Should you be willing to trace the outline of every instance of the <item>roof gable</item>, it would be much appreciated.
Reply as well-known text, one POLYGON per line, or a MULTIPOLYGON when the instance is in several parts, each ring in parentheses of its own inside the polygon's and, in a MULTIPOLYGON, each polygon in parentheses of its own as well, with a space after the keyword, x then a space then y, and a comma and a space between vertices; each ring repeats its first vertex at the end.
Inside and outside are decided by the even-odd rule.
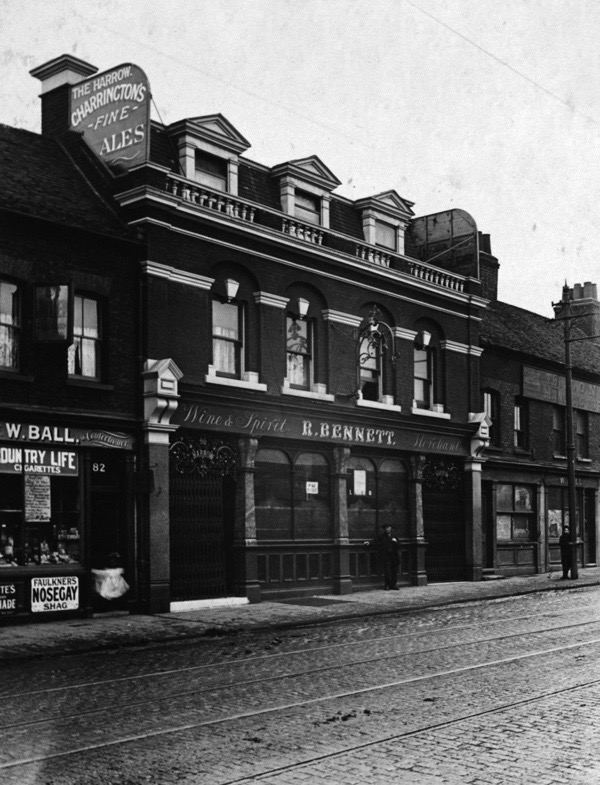
POLYGON ((355 205, 357 209, 370 209, 376 212, 383 212, 397 217, 410 218, 415 214, 412 208, 414 203, 401 197, 395 190, 391 189, 372 196, 355 201, 355 205))
POLYGON ((250 147, 250 143, 221 113, 191 118, 187 118, 169 126, 168 130, 170 134, 179 135, 185 134, 197 139, 208 141, 217 146, 240 154, 250 147))
POLYGON ((314 155, 305 158, 292 160, 281 164, 273 168, 272 175, 276 177, 280 177, 285 175, 294 177, 300 180, 304 180, 329 192, 338 186, 342 183, 325 164, 321 160, 318 156, 314 155))

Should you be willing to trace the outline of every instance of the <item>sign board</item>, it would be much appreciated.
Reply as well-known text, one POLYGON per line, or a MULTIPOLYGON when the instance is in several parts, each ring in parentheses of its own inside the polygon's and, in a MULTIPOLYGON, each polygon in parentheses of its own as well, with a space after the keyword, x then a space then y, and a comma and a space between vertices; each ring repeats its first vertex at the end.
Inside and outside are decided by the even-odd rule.
POLYGON ((185 427, 217 431, 222 434, 231 433, 297 439, 323 443, 334 443, 350 445, 362 445, 381 448, 461 456, 468 456, 470 447, 470 436, 434 432, 404 427, 389 427, 389 420, 374 420, 366 425, 314 417, 304 417, 273 409, 233 410, 225 406, 206 406, 183 400, 179 404, 171 419, 171 423, 185 427))
MULTIPOLYGON (((563 376, 536 368, 523 366, 523 396, 534 399, 548 402, 562 406, 566 406, 566 380, 563 376)), ((573 380, 572 387, 573 408, 593 412, 600 412, 600 386, 586 382, 573 380)))
POLYGON ((35 577, 31 579, 31 612, 43 612, 69 610, 75 610, 79 608, 79 577, 71 576, 62 577, 50 576, 48 577, 35 577))
POLYGON ((406 247, 412 257, 466 276, 478 276, 479 236, 475 221, 467 212, 457 209, 451 210, 412 219, 409 224, 406 235, 406 247))
POLYGON ((21 583, 9 582, 7 583, 0 583, 0 615, 9 615, 15 613, 21 608, 22 604, 23 587, 21 583))
POLYGON ((41 342, 70 342, 72 338, 72 308, 71 287, 66 284, 55 284, 35 286, 35 300, 34 325, 35 340, 41 342))
POLYGON ((78 452, 71 450, 63 450, 50 448, 42 449, 17 447, 12 445, 0 445, 0 473, 16 474, 57 475, 78 476, 78 452))
POLYGON ((24 483, 25 522, 49 522, 51 519, 51 496, 50 477, 46 475, 25 474, 24 483))
POLYGON ((314 481, 306 481, 306 495, 318 495, 319 491, 319 483, 314 481))
POLYGON ((0 441, 47 443, 69 445, 81 445, 89 447, 105 447, 121 449, 133 449, 135 445, 134 439, 131 435, 119 432, 105 431, 94 429, 85 429, 43 425, 8 422, 0 422, 0 441))
POLYGON ((98 157, 114 170, 123 171, 148 160, 150 111, 150 90, 147 77, 138 66, 126 63, 90 78, 72 87, 70 94, 70 128, 83 134, 84 139, 98 157))

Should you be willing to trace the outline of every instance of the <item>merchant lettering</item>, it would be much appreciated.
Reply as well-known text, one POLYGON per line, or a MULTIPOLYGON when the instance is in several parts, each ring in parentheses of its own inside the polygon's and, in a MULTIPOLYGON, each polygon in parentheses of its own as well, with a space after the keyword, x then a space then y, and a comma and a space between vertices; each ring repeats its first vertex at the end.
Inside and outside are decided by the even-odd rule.
POLYGON ((142 142, 145 137, 144 124, 140 124, 134 128, 125 129, 117 133, 103 139, 101 146, 100 154, 105 155, 131 146, 142 142))
POLYGON ((62 610, 71 610, 79 608, 79 582, 77 577, 49 577, 45 578, 32 578, 31 585, 31 611, 40 612, 62 610))

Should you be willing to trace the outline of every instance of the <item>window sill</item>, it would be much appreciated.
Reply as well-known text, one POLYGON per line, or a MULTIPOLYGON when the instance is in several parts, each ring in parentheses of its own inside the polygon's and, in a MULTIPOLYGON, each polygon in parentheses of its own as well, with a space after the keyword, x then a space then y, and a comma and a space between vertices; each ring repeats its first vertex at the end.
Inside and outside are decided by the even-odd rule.
POLYGON ((214 384, 266 392, 268 385, 258 382, 258 374, 254 372, 247 372, 243 374, 244 378, 240 379, 218 376, 214 372, 213 366, 209 366, 209 371, 205 377, 205 382, 209 384, 214 384))
POLYGON ((431 417, 441 419, 451 419, 451 415, 443 411, 428 409, 419 408, 413 406, 411 413, 414 414, 427 417, 431 417))
POLYGON ((95 380, 91 380, 69 377, 67 380, 67 385, 70 386, 95 389, 97 390, 114 391, 114 385, 106 384, 95 380))
POLYGON ((321 384, 315 384, 311 390, 299 389, 290 387, 287 379, 284 379, 280 394, 324 401, 334 401, 335 399, 334 395, 327 393, 325 385, 321 384))
POLYGON ((579 455, 576 459, 578 462, 583 463, 592 463, 592 459, 587 457, 579 457, 579 455))
POLYGON ((566 461, 567 461, 567 457, 568 456, 564 455, 553 454, 553 459, 557 460, 566 461))
POLYGON ((401 412, 401 406, 383 401, 376 401, 366 400, 361 397, 357 398, 357 406, 382 410, 388 411, 401 412))
POLYGON ((0 378, 4 380, 11 380, 21 382, 34 382, 34 377, 30 375, 24 374, 17 371, 4 370, 0 370, 0 378))

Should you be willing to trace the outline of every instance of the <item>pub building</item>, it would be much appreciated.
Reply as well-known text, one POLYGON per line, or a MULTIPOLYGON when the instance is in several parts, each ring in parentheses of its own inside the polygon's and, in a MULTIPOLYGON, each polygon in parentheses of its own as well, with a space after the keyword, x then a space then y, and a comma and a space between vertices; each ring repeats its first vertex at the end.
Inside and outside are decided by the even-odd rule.
MULTIPOLYGON (((400 585, 449 580, 480 580, 488 572, 502 572, 501 540, 494 516, 513 514, 510 542, 520 546, 520 500, 508 511, 502 507, 507 466, 489 457, 489 428, 499 422, 481 373, 515 375, 510 347, 497 340, 487 310, 503 308, 489 293, 499 264, 472 216, 458 208, 418 217, 411 202, 392 189, 354 200, 335 193, 341 181, 316 154, 267 167, 246 155, 251 143, 220 113, 186 118, 167 125, 149 120, 149 82, 140 67, 125 63, 103 72, 68 54, 32 69, 42 85, 42 135, 26 134, 30 146, 65 148, 93 190, 96 208, 87 200, 86 219, 103 221, 96 229, 112 247, 109 254, 90 241, 78 259, 86 270, 51 276, 51 283, 66 284, 75 304, 97 299, 107 311, 87 335, 80 322, 63 346, 67 369, 43 400, 54 400, 78 443, 69 450, 78 475, 51 475, 51 522, 36 522, 30 539, 49 537, 57 554, 61 534, 76 527, 61 523, 62 487, 71 480, 72 519, 80 522, 79 562, 44 567, 62 578, 76 575, 83 582, 109 545, 123 551, 129 583, 128 609, 150 612, 178 611, 218 600, 243 602, 305 594, 344 593, 383 585, 376 551, 367 544, 389 522, 401 548, 400 585), (121 503, 104 513, 93 493, 104 478, 92 469, 106 456, 120 461, 121 503), (102 324, 102 363, 91 378, 68 362, 78 341, 92 339, 102 324), (94 430, 121 433, 124 444, 87 445, 77 416, 96 419, 94 430), (485 365, 487 347, 503 358, 485 365), (61 383, 78 391, 67 403, 61 383)), ((19 514, 25 543, 28 516, 48 514, 47 491, 14 472, 22 501, 19 514)), ((560 374, 560 359, 549 359, 538 345, 527 359, 529 365, 560 374)), ((18 418, 7 404, 6 421, 39 425, 39 401, 18 418)), ((514 556, 524 571, 548 569, 539 544, 534 564, 514 556)), ((540 467, 533 452, 519 456, 519 471, 540 467)), ((44 356, 32 341, 27 368, 36 369, 44 356)), ((52 165, 57 182, 69 163, 58 158, 52 165)), ((59 228, 81 242, 83 226, 59 228)), ((563 480, 567 470, 559 461, 552 469, 563 480)), ((24 585, 25 604, 31 601, 31 585, 24 585)), ((42 166, 36 175, 50 188, 42 166)), ((510 480, 518 494, 520 475, 510 480)), ((581 368, 586 379, 598 370, 581 368)), ((540 530, 531 524, 531 543, 540 530)))

